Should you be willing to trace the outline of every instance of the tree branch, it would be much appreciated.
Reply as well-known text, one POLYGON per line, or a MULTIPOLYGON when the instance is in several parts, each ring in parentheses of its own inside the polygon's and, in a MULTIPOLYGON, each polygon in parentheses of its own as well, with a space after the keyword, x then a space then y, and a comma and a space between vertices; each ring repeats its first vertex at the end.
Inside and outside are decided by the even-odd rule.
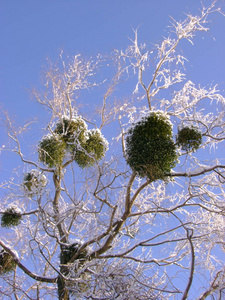
POLYGON ((43 277, 35 274, 26 268, 19 260, 19 259, 15 253, 7 246, 0 240, 0 246, 8 253, 12 256, 15 262, 20 269, 26 274, 33 279, 37 281, 49 283, 55 283, 57 282, 57 278, 58 277, 54 278, 43 277))
POLYGON ((193 280, 194 270, 195 260, 195 256, 194 247, 192 242, 193 230, 191 229, 186 229, 187 234, 187 238, 190 244, 191 252, 191 266, 189 278, 187 286, 182 297, 182 300, 183 300, 187 299, 188 293, 190 289, 193 280))
POLYGON ((216 169, 221 168, 225 169, 225 165, 214 165, 216 166, 208 167, 204 167, 200 168, 200 171, 188 172, 173 172, 167 175, 167 176, 172 177, 194 177, 205 174, 205 173, 216 170, 216 169))

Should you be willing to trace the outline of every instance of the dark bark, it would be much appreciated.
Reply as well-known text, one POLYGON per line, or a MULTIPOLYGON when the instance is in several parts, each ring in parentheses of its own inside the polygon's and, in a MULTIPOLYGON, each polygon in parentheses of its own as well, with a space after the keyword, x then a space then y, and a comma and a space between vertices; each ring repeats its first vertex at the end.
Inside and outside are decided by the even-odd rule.
MULTIPOLYGON (((57 280, 58 294, 58 299, 61 300, 69 300, 69 291, 66 287, 66 280, 63 278, 64 277, 59 275, 57 280)), ((64 251, 63 247, 61 246, 60 264, 60 273, 66 276, 67 274, 68 276, 68 268, 65 266, 67 262, 65 258, 64 251)))
POLYGON ((69 291, 66 287, 66 283, 63 277, 59 275, 58 278, 57 282, 58 290, 58 299, 61 300, 69 300, 69 291))
MULTIPOLYGON (((55 213, 55 220, 57 224, 57 228, 59 233, 60 238, 60 242, 65 243, 67 243, 67 238, 65 230, 63 225, 60 221, 59 214, 60 216, 59 206, 58 208, 61 191, 61 184, 62 170, 60 166, 54 173, 53 176, 53 180, 55 187, 55 195, 53 201, 53 209, 55 213)), ((59 300, 69 300, 69 291, 66 287, 66 281, 63 276, 59 274, 57 279, 58 297, 59 300)), ((60 261, 60 273, 66 276, 68 274, 68 270, 65 266, 66 262, 63 255, 64 249, 62 245, 60 245, 61 250, 60 261)))

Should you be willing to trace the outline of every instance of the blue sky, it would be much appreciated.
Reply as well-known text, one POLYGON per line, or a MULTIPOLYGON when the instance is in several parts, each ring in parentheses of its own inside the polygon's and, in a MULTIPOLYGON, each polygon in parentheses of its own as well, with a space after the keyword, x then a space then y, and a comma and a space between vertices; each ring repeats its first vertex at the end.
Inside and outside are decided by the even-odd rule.
MULTIPOLYGON (((42 67, 45 63, 46 56, 55 61, 62 48, 68 56, 80 53, 86 56, 109 53, 115 49, 125 48, 129 42, 128 37, 132 37, 132 28, 140 27, 139 32, 141 40, 149 44, 159 42, 166 33, 170 20, 170 15, 176 19, 184 18, 183 12, 191 12, 196 13, 201 6, 201 1, 193 0, 95 0, 0 0, 0 26, 1 42, 0 59, 1 93, 0 105, 20 118, 29 116, 29 112, 33 107, 29 99, 29 90, 39 83, 42 67)), ((193 81, 197 79, 199 83, 208 84, 212 81, 224 84, 224 72, 225 58, 224 54, 225 40, 224 30, 225 26, 225 21, 223 17, 217 14, 212 17, 211 32, 198 41, 194 47, 186 43, 184 47, 184 53, 188 56, 192 67, 190 71, 193 81), (211 37, 215 37, 215 42, 211 37)), ((202 3, 211 3, 207 0, 202 3)), ((224 0, 220 3, 224 6, 224 0)))

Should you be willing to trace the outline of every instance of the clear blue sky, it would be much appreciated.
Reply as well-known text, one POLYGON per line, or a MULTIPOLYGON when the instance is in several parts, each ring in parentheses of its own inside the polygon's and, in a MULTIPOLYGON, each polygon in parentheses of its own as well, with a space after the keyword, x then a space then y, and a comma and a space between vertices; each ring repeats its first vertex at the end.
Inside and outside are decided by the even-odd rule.
MULTIPOLYGON (((30 100, 30 90, 39 84, 43 65, 45 65, 46 57, 54 61, 62 48, 68 56, 80 53, 86 56, 94 56, 98 53, 108 54, 115 49, 125 49, 129 42, 129 37, 132 37, 132 29, 140 26, 139 33, 140 40, 150 45, 162 41, 162 36, 166 36, 170 22, 170 16, 176 19, 183 19, 188 11, 196 14, 201 6, 201 0, 0 0, 0 34, 1 38, 0 59, 1 94, 0 101, 0 109, 8 111, 19 125, 41 114, 37 104, 30 100)), ((204 39, 200 36, 195 39, 195 47, 188 43, 183 43, 183 52, 190 61, 190 66, 187 70, 188 78, 197 84, 208 85, 212 82, 219 84, 220 89, 224 90, 225 42, 225 18, 216 13, 211 19, 211 31, 203 35, 204 39)), ((1 143, 5 143, 5 138, 0 131, 1 143)), ((225 0, 219 0, 220 4, 225 8, 225 0)), ((212 2, 209 0, 202 0, 206 5, 212 2)))
MULTIPOLYGON (((109 53, 115 48, 125 48, 129 42, 128 37, 132 37, 132 28, 136 28, 141 25, 139 32, 141 39, 149 44, 159 42, 166 33, 166 28, 169 24, 171 16, 177 19, 184 18, 183 12, 196 12, 201 6, 201 1, 196 0, 67 0, 0 0, 0 30, 1 40, 0 59, 1 93, 0 103, 9 111, 20 116, 30 106, 28 90, 39 82, 41 70, 47 56, 54 60, 62 49, 69 55, 81 53, 87 56, 99 53, 109 53)), ((206 84, 214 80, 220 84, 224 83, 224 75, 225 57, 224 53, 225 43, 225 19, 221 16, 214 14, 211 33, 204 35, 205 42, 201 40, 194 48, 187 44, 184 50, 193 66, 193 79, 206 84), (211 40, 210 35, 215 37, 216 41, 211 40)), ((224 7, 224 0, 219 1, 224 7)), ((202 3, 211 3, 207 0, 202 3)))

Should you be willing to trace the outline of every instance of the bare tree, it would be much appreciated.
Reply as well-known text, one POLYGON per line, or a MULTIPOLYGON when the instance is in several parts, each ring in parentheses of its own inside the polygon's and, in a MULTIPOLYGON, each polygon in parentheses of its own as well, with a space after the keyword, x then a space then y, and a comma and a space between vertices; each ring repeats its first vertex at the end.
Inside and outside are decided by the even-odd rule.
POLYGON ((179 54, 180 40, 193 43, 195 33, 207 31, 207 19, 212 13, 221 12, 213 3, 209 8, 203 8, 199 16, 188 15, 184 21, 172 21, 173 26, 169 37, 149 51, 146 45, 139 44, 137 29, 129 47, 123 51, 115 51, 112 63, 114 72, 107 70, 107 81, 97 74, 99 70, 104 73, 106 58, 85 60, 80 55, 68 60, 61 54, 57 66, 49 62, 45 77, 44 88, 39 92, 33 91, 36 100, 51 113, 43 138, 37 143, 35 159, 27 159, 21 150, 27 146, 20 142, 21 133, 28 127, 14 128, 9 116, 4 119, 13 152, 18 155, 27 171, 2 184, 1 219, 0 259, 1 293, 5 299, 99 299, 143 300, 152 299, 187 299, 193 289, 191 299, 205 299, 211 295, 222 299, 225 287, 224 274, 225 184, 225 162, 221 154, 224 150, 225 128, 225 98, 220 94, 217 86, 212 86, 208 89, 197 86, 184 76, 186 58, 179 54), (92 98, 99 89, 105 89, 102 105, 94 110, 91 102, 92 115, 88 115, 79 98, 86 90, 92 98), (137 80, 129 97, 122 96, 124 79, 131 89, 135 76, 137 80))

